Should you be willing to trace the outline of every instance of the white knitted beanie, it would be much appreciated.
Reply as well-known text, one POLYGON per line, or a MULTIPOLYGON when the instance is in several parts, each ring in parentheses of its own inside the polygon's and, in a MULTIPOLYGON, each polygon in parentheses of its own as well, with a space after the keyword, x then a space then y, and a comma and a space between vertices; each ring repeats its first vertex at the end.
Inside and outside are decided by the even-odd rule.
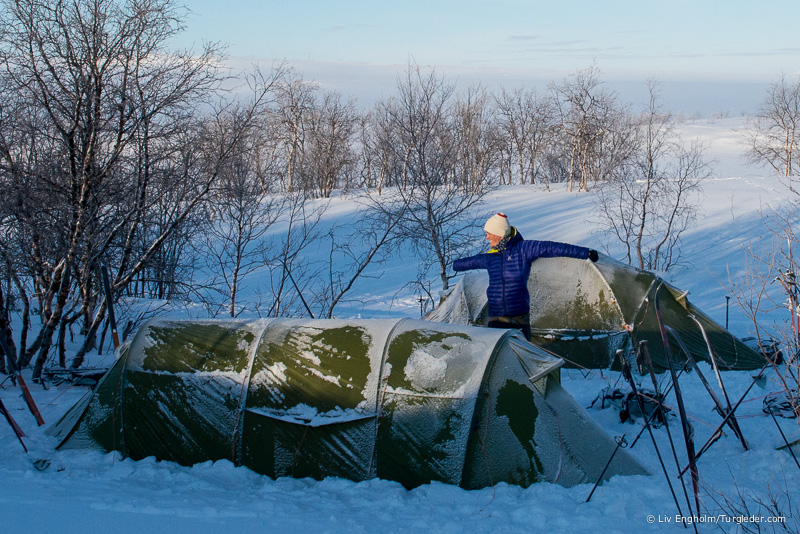
POLYGON ((503 237, 507 236, 509 233, 511 228, 506 215, 502 213, 497 213, 487 220, 486 224, 484 226, 485 231, 491 234, 503 237))

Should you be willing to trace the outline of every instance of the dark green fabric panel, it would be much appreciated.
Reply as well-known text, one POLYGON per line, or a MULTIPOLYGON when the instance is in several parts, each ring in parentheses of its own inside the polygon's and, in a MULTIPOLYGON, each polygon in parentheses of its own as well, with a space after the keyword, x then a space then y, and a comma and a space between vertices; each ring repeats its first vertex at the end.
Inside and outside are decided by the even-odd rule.
POLYGON ((536 448, 537 444, 535 436, 539 411, 535 401, 534 392, 527 386, 509 379, 496 394, 496 398, 487 395, 481 399, 478 409, 481 416, 473 431, 465 465, 464 476, 461 486, 467 489, 477 489, 502 482, 527 487, 538 481, 544 480, 544 466, 536 448), (503 432, 502 446, 498 445, 496 438, 501 427, 503 432))
POLYGON ((497 392, 497 399, 495 407, 496 415, 507 419, 509 427, 517 440, 526 452, 532 468, 528 471, 510 472, 508 482, 526 487, 535 482, 542 480, 543 466, 542 461, 536 450, 537 445, 535 437, 538 415, 538 409, 535 402, 534 392, 530 386, 508 379, 497 392))
POLYGON ((534 366, 529 360, 533 354, 519 353, 518 358, 520 365, 515 365, 511 358, 499 358, 490 369, 478 404, 461 487, 475 489, 502 482, 524 487, 542 481, 555 482, 568 487, 580 484, 596 482, 602 474, 604 481, 616 475, 647 474, 646 470, 622 449, 614 453, 615 443, 588 415, 558 383, 556 372, 536 375, 541 377, 533 383, 525 380, 534 366), (616 457, 604 474, 603 469, 613 453, 616 457))
POLYGON ((128 353, 124 351, 120 358, 97 385, 88 403, 82 402, 65 415, 64 422, 56 425, 72 425, 71 430, 58 429, 59 433, 65 436, 58 448, 96 448, 108 452, 115 450, 125 453, 122 429, 122 412, 119 402, 121 385, 128 353))
POLYGON ((486 353, 476 349, 483 341, 471 338, 466 332, 450 327, 437 330, 424 323, 410 321, 400 325, 389 343, 385 364, 391 371, 386 378, 377 441, 377 477, 398 481, 408 488, 435 481, 456 484, 460 483, 467 443, 477 394, 487 362, 502 332, 492 332, 493 342, 486 353), (435 379, 426 373, 435 370, 435 379))
MULTIPOLYGON (((694 315, 701 323, 708 334, 721 368, 743 370, 760 368, 764 363, 763 358, 740 342, 728 332, 700 313, 688 303, 683 295, 665 285, 653 287, 648 298, 648 305, 642 308, 635 320, 634 340, 636 345, 642 340, 646 341, 654 365, 661 370, 669 368, 655 309, 655 294, 659 292, 659 305, 664 324, 674 330, 681 339, 696 361, 711 361, 707 345, 700 328, 690 315, 694 315)), ((687 360, 673 334, 668 336, 672 356, 679 367, 687 360)))
MULTIPOLYGON (((460 485, 463 489, 478 489, 494 485, 494 480, 492 469, 488 464, 485 448, 485 443, 489 433, 490 424, 494 421, 489 412, 492 408, 491 397, 488 387, 482 387, 475 404, 475 409, 465 452, 465 457, 460 485)), ((493 430, 497 425, 492 425, 493 430)))
MULTIPOLYGON (((144 358, 142 366, 145 370, 178 373, 215 372, 240 372, 247 367, 249 360, 248 348, 255 338, 254 333, 242 328, 232 328, 212 323, 183 323, 172 322, 161 326, 151 326, 148 330, 148 337, 152 340, 152 344, 144 349, 144 358)), ((231 326, 239 326, 239 323, 232 323, 231 326)))
MULTIPOLYGON (((539 480, 545 480, 543 462, 537 449, 536 434, 539 421, 539 409, 536 403, 537 393, 533 384, 526 380, 527 373, 518 358, 526 359, 527 354, 521 353, 514 358, 509 354, 499 354, 490 367, 477 402, 464 464, 461 486, 467 489, 477 489, 502 482, 526 487, 539 480)), ((546 375, 537 382, 538 387, 545 388, 550 375, 546 375)), ((526 367, 535 368, 535 362, 531 361, 526 367)), ((554 432, 551 427, 544 432, 554 432)))
MULTIPOLYGON (((662 299, 665 294, 670 298, 677 300, 678 304, 684 307, 687 314, 693 316, 702 326, 702 331, 692 319, 692 323, 696 329, 696 334, 690 338, 693 342, 688 348, 698 361, 702 360, 711 362, 707 344, 703 335, 704 330, 714 351, 717 362, 721 368, 744 369, 759 369, 766 363, 763 357, 742 342, 728 331, 686 300, 677 298, 681 296, 676 289, 665 285, 666 292, 662 292, 662 299)), ((684 317, 684 322, 691 319, 691 317, 684 317)))
POLYGON ((536 344, 562 357, 565 362, 565 367, 572 368, 589 368, 600 369, 609 368, 616 369, 619 365, 615 357, 616 351, 620 349, 625 350, 630 348, 630 336, 627 331, 611 332, 604 332, 562 330, 551 332, 533 332, 532 341, 536 344))
POLYGON ((633 324, 633 319, 657 277, 651 272, 642 270, 611 260, 605 259, 594 264, 603 275, 612 292, 611 297, 615 299, 625 318, 626 323, 633 324))
POLYGON ((533 329, 560 329, 567 325, 572 330, 602 331, 618 329, 623 319, 610 288, 602 275, 591 262, 562 258, 542 258, 533 262, 530 276, 527 284, 531 299, 531 324, 533 329))
POLYGON ((465 420, 465 414, 472 415, 472 409, 465 409, 464 404, 475 401, 420 396, 387 394, 379 424, 376 448, 377 477, 396 481, 409 488, 436 481, 459 485, 463 468, 464 449, 468 438, 470 420, 465 420))
POLYGON ((369 354, 372 338, 365 329, 355 326, 324 329, 309 327, 296 327, 287 330, 276 339, 274 335, 265 336, 257 350, 246 406, 259 409, 282 411, 301 405, 307 405, 322 413, 339 409, 343 410, 354 409, 367 399, 365 390, 371 367, 369 354))
POLYGON ((242 383, 232 378, 238 375, 179 373, 175 374, 142 372, 129 370, 123 393, 125 438, 130 456, 135 459, 152 456, 186 465, 212 460, 227 459, 235 462, 234 442, 242 383))
POLYGON ((319 480, 331 476, 360 481, 374 477, 371 467, 375 438, 375 417, 318 426, 285 421, 247 410, 244 420, 243 464, 257 472, 274 478, 289 476, 298 478, 307 477, 319 480))
POLYGON ((112 368, 104 379, 102 385, 99 384, 95 392, 95 396, 89 407, 89 411, 84 417, 93 440, 107 451, 118 450, 127 455, 127 445, 124 439, 124 415, 119 399, 125 378, 125 367, 127 356, 120 358, 119 362, 112 368))
POLYGON ((545 314, 539 317, 532 327, 537 328, 560 328, 567 323, 574 329, 597 330, 606 330, 620 325, 620 315, 610 297, 610 291, 599 291, 596 300, 582 289, 580 280, 578 280, 576 292, 573 299, 563 300, 556 305, 550 306, 545 314))

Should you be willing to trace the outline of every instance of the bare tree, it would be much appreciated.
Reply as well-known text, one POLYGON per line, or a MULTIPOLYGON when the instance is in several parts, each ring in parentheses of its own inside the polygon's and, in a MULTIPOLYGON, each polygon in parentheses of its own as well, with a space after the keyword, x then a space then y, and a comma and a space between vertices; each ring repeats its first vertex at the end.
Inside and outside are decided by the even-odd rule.
POLYGON ((309 250, 314 251, 320 241, 320 224, 329 204, 310 200, 304 192, 300 191, 286 196, 286 208, 278 222, 284 230, 275 236, 277 242, 273 247, 276 253, 266 267, 265 277, 269 288, 269 303, 265 315, 272 317, 314 315, 310 298, 312 291, 311 286, 315 278, 320 275, 321 268, 318 262, 309 260, 308 255, 314 256, 313 252, 306 254, 309 250))
POLYGON ((559 116, 561 128, 560 134, 564 155, 568 162, 567 169, 568 190, 572 191, 576 186, 580 190, 588 191, 590 182, 597 182, 607 180, 614 169, 621 165, 629 154, 628 148, 630 144, 626 142, 629 130, 625 120, 627 113, 618 105, 616 95, 602 87, 598 69, 593 66, 576 73, 573 77, 565 80, 560 84, 551 86, 551 90, 559 116))
POLYGON ((340 94, 333 92, 322 92, 316 84, 306 81, 295 75, 286 77, 277 87, 277 105, 272 122, 275 153, 283 164, 280 173, 284 181, 283 186, 286 191, 304 191, 311 195, 328 198, 336 187, 349 186, 355 181, 355 165, 358 160, 355 150, 355 139, 357 135, 360 117, 356 111, 354 101, 344 99, 340 94))
POLYGON ((456 152, 455 157, 455 182, 460 185, 463 192, 479 192, 486 189, 486 183, 497 183, 499 171, 498 146, 499 138, 492 101, 484 88, 480 86, 471 86, 454 103, 452 110, 456 152))
MULTIPOLYGON (((207 268, 202 271, 212 274, 212 279, 204 282, 202 286, 207 286, 227 300, 226 305, 228 315, 233 318, 243 311, 238 302, 240 289, 245 278, 271 261, 273 244, 268 233, 280 217, 285 204, 284 198, 272 191, 265 190, 252 166, 254 147, 249 150, 237 151, 237 155, 215 189, 215 193, 208 203, 207 210, 209 221, 200 233, 195 244, 201 264, 207 268)), ((208 302, 218 302, 216 298, 209 298, 208 302)))
POLYGON ((769 231, 767 237, 759 242, 753 242, 744 247, 745 264, 743 269, 735 273, 728 272, 727 288, 736 303, 750 322, 758 349, 765 357, 765 365, 772 365, 775 379, 781 387, 773 397, 776 407, 787 406, 792 417, 800 413, 800 314, 800 292, 797 283, 797 275, 800 264, 795 256, 799 241, 794 229, 800 224, 797 217, 797 205, 793 205, 781 212, 762 213, 762 221, 769 231), (777 358, 779 351, 783 358, 777 358))
POLYGON ((334 189, 338 187, 351 185, 356 158, 354 151, 354 141, 358 119, 353 100, 344 102, 340 94, 331 92, 324 94, 320 103, 308 115, 306 155, 303 159, 302 175, 306 190, 320 197, 329 198, 334 189))
POLYGON ((76 285, 82 287, 82 316, 87 317, 95 301, 89 288, 96 258, 116 226, 101 221, 109 211, 106 197, 117 192, 115 185, 124 183, 118 170, 142 123, 184 98, 196 96, 214 87, 218 81, 215 48, 208 48, 200 57, 164 53, 164 44, 180 27, 178 11, 169 0, 157 0, 125 4, 112 1, 42 3, 22 0, 4 3, 0 49, 5 67, 4 96, 27 104, 27 124, 23 125, 33 145, 7 147, 4 154, 8 170, 33 191, 43 187, 48 193, 44 204, 18 206, 18 221, 29 226, 40 249, 36 252, 37 290, 46 313, 38 344, 37 372, 45 359, 54 331, 62 321, 76 285), (61 231, 59 241, 48 247, 41 225, 32 224, 41 206, 56 208, 45 211, 57 217, 46 232, 61 231))
POLYGON ((224 163, 264 102, 274 75, 262 76, 252 98, 227 126, 216 120, 232 113, 231 104, 213 107, 223 75, 218 67, 221 57, 217 45, 209 45, 199 54, 169 51, 166 44, 181 29, 184 10, 169 0, 107 0, 40 3, 32 0, 6 1, 0 14, 0 53, 2 57, 2 98, 14 112, 13 133, 5 132, 0 149, 2 181, 19 194, 12 215, 33 244, 24 275, 31 276, 43 323, 39 336, 23 355, 23 363, 37 353, 34 375, 38 378, 57 329, 62 340, 68 326, 81 318, 87 341, 72 363, 79 366, 105 314, 105 302, 98 299, 96 268, 101 260, 113 265, 115 291, 125 288, 161 254, 208 194, 224 163), (170 205, 157 205, 169 194, 170 205))
POLYGON ((362 182, 366 187, 375 189, 379 196, 383 191, 384 187, 391 187, 400 183, 405 155, 405 151, 396 150, 399 142, 398 133, 391 125, 395 113, 392 104, 379 103, 376 108, 362 118, 360 133, 362 182))
POLYGON ((611 239, 625 246, 625 257, 629 263, 635 263, 641 268, 666 271, 679 260, 680 252, 680 237, 694 219, 702 180, 710 176, 711 166, 704 158, 702 145, 693 142, 686 148, 674 134, 672 114, 664 112, 659 104, 656 85, 651 82, 649 108, 639 117, 634 155, 614 170, 614 179, 600 187, 596 199, 597 210, 600 226, 611 239))
POLYGON ((367 203, 359 211, 360 215, 355 224, 349 221, 342 225, 332 227, 327 237, 330 246, 326 275, 320 275, 314 291, 316 301, 321 308, 321 315, 329 318, 333 317, 336 306, 344 301, 359 279, 368 277, 367 268, 381 266, 386 261, 388 253, 395 249, 393 245, 402 237, 396 230, 403 217, 403 211, 396 212, 384 209, 384 199, 368 197, 367 203))
POLYGON ((797 278, 800 267, 797 250, 800 245, 798 212, 800 193, 791 180, 797 169, 798 122, 800 118, 800 80, 792 84, 783 76, 779 82, 772 84, 761 107, 749 124, 750 128, 745 134, 750 146, 747 157, 753 163, 767 164, 780 175, 790 179, 785 183, 790 201, 786 208, 762 213, 762 222, 769 231, 768 239, 752 243, 745 248, 746 264, 743 274, 729 274, 728 288, 739 306, 750 321, 762 354, 773 356, 769 361, 775 369, 775 376, 783 389, 775 397, 779 405, 787 403, 794 415, 800 413, 800 289, 797 278), (786 364, 779 367, 774 356, 777 347, 781 347, 786 364))
MULTIPOLYGON (((165 222, 138 255, 133 255, 130 251, 131 238, 136 238, 139 218, 134 219, 134 225, 125 225, 126 235, 125 244, 122 249, 123 257, 112 285, 114 291, 127 287, 138 274, 178 231, 182 230, 207 199, 213 187, 239 149, 242 139, 257 126, 256 117, 260 115, 263 107, 269 104, 272 87, 283 73, 279 68, 266 75, 256 72, 248 100, 238 97, 235 102, 222 101, 211 111, 199 116, 200 123, 194 137, 185 140, 189 143, 180 147, 179 158, 167 167, 172 171, 163 176, 170 185, 165 191, 169 191, 172 201, 166 206, 162 215, 165 222), (177 164, 178 173, 173 167, 173 163, 177 164)), ((105 301, 101 301, 89 331, 93 337, 105 313, 105 301)), ((73 368, 81 365, 89 344, 84 344, 72 362, 73 368)), ((152 210, 153 200, 151 191, 141 206, 144 210, 152 210)), ((184 242, 188 244, 188 236, 184 242)))
POLYGON ((284 180, 283 187, 285 191, 292 192, 304 189, 301 178, 302 169, 305 163, 306 152, 305 148, 307 135, 306 128, 315 105, 316 94, 318 90, 317 86, 303 80, 296 76, 288 76, 277 86, 277 94, 278 100, 274 128, 278 149, 283 159, 283 168, 280 174, 284 180))
POLYGON ((792 83, 784 77, 771 85, 763 102, 753 117, 748 120, 748 126, 743 133, 748 145, 746 157, 751 164, 767 165, 783 176, 788 177, 796 175, 800 166, 800 156, 797 152, 798 143, 800 143, 800 79, 792 83))
POLYGON ((15 362, 16 354, 16 347, 11 332, 9 316, 10 307, 6 297, 7 292, 4 291, 2 282, 0 284, 0 335, 3 336, 6 343, 3 347, 8 347, 12 354, 4 354, 0 358, 0 373, 6 373, 6 358, 15 362))
POLYGON ((512 92, 503 91, 496 97, 502 152, 506 156, 504 168, 505 183, 514 184, 513 175, 518 176, 518 184, 535 183, 539 175, 546 180, 547 173, 540 171, 544 164, 545 154, 553 144, 556 125, 555 120, 555 112, 552 99, 528 90, 517 89, 512 92))
POLYGON ((458 138, 455 134, 459 129, 454 123, 452 100, 455 88, 431 72, 425 75, 418 67, 409 66, 404 76, 398 79, 398 96, 378 106, 383 126, 390 128, 395 137, 391 147, 394 152, 392 157, 401 172, 396 189, 385 195, 384 208, 388 213, 401 214, 398 230, 404 238, 410 240, 422 264, 421 276, 425 277, 431 269, 435 270, 445 290, 453 276, 448 269, 453 260, 471 248, 478 205, 492 185, 486 180, 478 180, 465 191, 457 178, 459 166, 458 138))

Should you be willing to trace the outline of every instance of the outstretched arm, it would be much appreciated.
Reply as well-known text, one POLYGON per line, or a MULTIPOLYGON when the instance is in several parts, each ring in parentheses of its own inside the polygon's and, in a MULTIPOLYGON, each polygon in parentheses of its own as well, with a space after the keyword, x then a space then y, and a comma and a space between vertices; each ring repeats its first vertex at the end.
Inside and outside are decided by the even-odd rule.
POLYGON ((479 254, 474 256, 458 259, 453 262, 453 267, 454 271, 463 271, 479 269, 486 269, 486 260, 487 254, 479 254))
POLYGON ((548 241, 526 241, 530 243, 528 251, 533 258, 540 257, 568 257, 580 259, 589 259, 594 262, 598 260, 598 254, 595 250, 575 245, 564 243, 548 241))

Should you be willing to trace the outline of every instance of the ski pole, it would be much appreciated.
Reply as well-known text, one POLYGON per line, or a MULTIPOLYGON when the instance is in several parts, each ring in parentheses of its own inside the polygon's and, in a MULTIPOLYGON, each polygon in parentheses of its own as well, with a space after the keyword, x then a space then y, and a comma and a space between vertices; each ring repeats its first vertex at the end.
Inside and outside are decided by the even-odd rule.
POLYGON ((679 384, 678 383, 667 332, 663 320, 660 308, 659 295, 661 285, 655 290, 655 310, 662 341, 673 382, 675 393, 680 415, 686 449, 692 476, 692 481, 697 515, 700 513, 698 478, 692 429, 689 424, 679 384))
MULTIPOLYGON (((719 385, 723 394, 726 404, 724 405, 713 390, 698 366, 693 356, 683 342, 681 337, 671 328, 667 327, 668 331, 672 334, 685 354, 689 362, 714 402, 716 406, 718 413, 723 417, 731 411, 730 401, 717 366, 715 354, 708 338, 705 330, 700 322, 692 315, 688 316, 696 322, 700 329, 706 342, 709 353, 719 385)), ((743 446, 744 450, 750 450, 736 418, 732 415, 728 420, 728 424, 733 432, 740 440, 743 446)))
POLYGON ((18 382, 23 394, 23 397, 29 409, 34 416, 39 426, 43 426, 45 422, 19 369, 12 353, 6 339, 5 332, 0 331, 0 347, 5 355, 14 376, 18 382))
MULTIPOLYGON (((721 436, 721 430, 727 423, 728 419, 733 416, 733 415, 749 392, 761 377, 766 369, 772 364, 768 361, 762 368, 758 375, 756 376, 729 413, 728 413, 712 435, 700 449, 694 457, 695 461, 700 458, 703 453, 721 436)), ((683 475, 689 467, 688 465, 680 472, 679 476, 683 476, 683 475)))
MULTIPOLYGON (((661 454, 649 421, 645 418, 645 426, 649 434, 661 466, 663 472, 666 479, 674 501, 680 515, 683 516, 683 514, 661 454)), ((617 356, 619 357, 622 367, 622 372, 623 376, 630 385, 634 395, 638 403, 644 417, 645 411, 644 403, 639 393, 632 375, 631 370, 622 350, 617 350, 617 356)), ((685 522, 684 527, 686 528, 685 522)))
MULTIPOLYGON (((642 359, 646 365, 651 377, 658 401, 657 409, 660 411, 671 449, 676 470, 680 470, 680 463, 674 441, 671 432, 668 419, 663 410, 663 401, 677 382, 677 377, 664 394, 661 394, 659 385, 655 375, 655 370, 648 349, 647 341, 641 340, 639 346, 641 353, 642 359)), ((687 506, 691 512, 691 504, 686 485, 682 477, 678 477, 680 481, 687 506)), ((685 364, 678 375, 678 379, 687 368, 685 364)))
POLYGON ((620 447, 626 447, 627 443, 625 439, 625 433, 621 437, 617 436, 614 439, 617 444, 612 454, 587 498, 585 502, 588 503, 597 487, 598 487, 601 481, 608 468, 612 462, 616 454, 620 447))
POLYGON ((791 455, 800 470, 800 463, 794 453, 784 433, 775 417, 774 413, 770 409, 770 416, 771 416, 789 451, 791 455))
POLYGON ((725 325, 725 329, 728 330, 729 328, 729 310, 730 296, 726 296, 726 306, 725 325))
POLYGON ((1 399, 0 400, 0 410, 3 414, 6 420, 11 427, 18 439, 27 454, 28 450, 22 438, 27 436, 25 434, 16 422, 8 411, 1 399))

